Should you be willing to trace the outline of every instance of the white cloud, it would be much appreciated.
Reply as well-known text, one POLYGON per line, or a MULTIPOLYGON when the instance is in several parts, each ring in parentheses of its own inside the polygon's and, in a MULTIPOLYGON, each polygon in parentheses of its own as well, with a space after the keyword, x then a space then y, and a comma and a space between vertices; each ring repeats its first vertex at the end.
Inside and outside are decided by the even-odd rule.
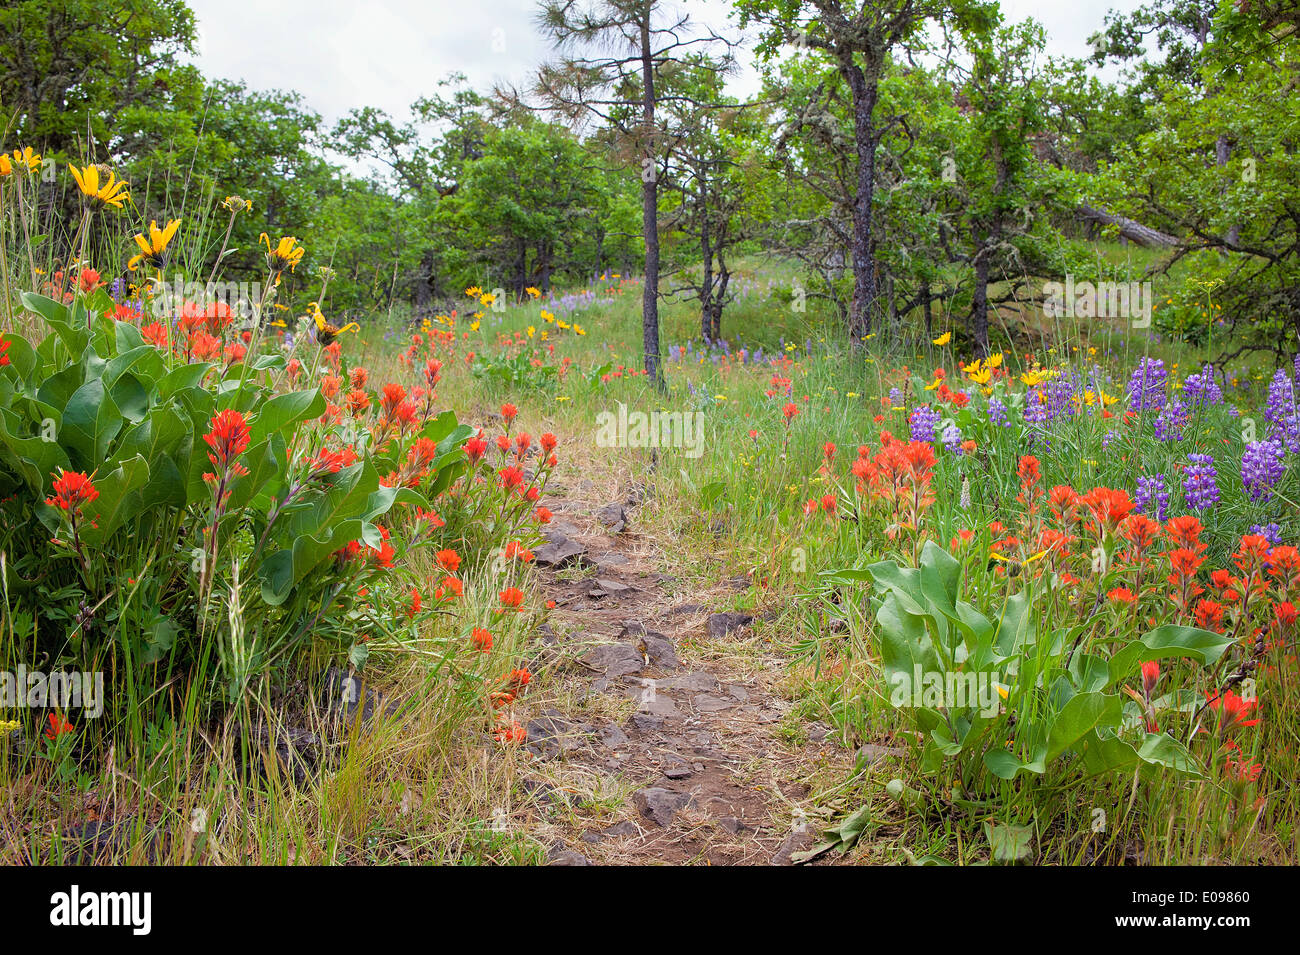
MULTIPOLYGON (((531 0, 329 0, 282 0, 269 4, 262 0, 189 0, 199 19, 199 55, 196 61, 208 75, 247 81, 254 88, 298 89, 311 107, 331 122, 357 106, 376 106, 400 117, 415 98, 434 92, 437 81, 453 71, 465 73, 473 87, 486 90, 495 83, 523 85, 550 49, 532 24, 536 6, 531 0)), ((1052 54, 1079 57, 1089 52, 1085 37, 1100 28, 1107 8, 1133 9, 1141 0, 1113 0, 1109 2, 1045 3, 1040 0, 1003 0, 1003 11, 1010 22, 1033 16, 1046 26, 1052 54)), ((739 33, 728 19, 729 0, 692 0, 684 6, 691 14, 732 37, 739 33)), ((732 83, 739 93, 756 88, 753 70, 746 66, 732 83)))

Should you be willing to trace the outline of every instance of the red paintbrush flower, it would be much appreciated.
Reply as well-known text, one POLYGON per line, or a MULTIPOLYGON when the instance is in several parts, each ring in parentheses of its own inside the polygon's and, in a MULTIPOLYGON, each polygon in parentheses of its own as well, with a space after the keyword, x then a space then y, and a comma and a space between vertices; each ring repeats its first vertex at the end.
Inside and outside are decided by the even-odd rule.
POLYGON ((82 472, 69 472, 61 470, 53 483, 54 496, 46 498, 46 504, 74 514, 85 504, 94 501, 100 494, 94 486, 91 477, 82 472))
MULTIPOLYGON (((250 433, 243 414, 233 409, 227 409, 220 412, 211 419, 211 429, 203 438, 211 450, 208 456, 215 469, 224 476, 228 473, 237 477, 249 472, 234 460, 248 448, 250 441, 250 433)), ((216 474, 204 474, 205 479, 211 481, 216 479, 216 474)))

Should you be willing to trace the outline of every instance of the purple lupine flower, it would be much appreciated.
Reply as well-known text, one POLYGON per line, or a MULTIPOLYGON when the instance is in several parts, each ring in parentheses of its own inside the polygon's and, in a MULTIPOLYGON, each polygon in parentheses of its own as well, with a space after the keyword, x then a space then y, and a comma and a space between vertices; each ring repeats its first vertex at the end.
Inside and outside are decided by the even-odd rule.
POLYGON ((1188 408, 1176 397, 1173 397, 1157 417, 1154 423, 1154 438, 1159 442, 1181 441, 1183 437, 1183 430, 1189 418, 1188 408))
POLYGON ((1208 407, 1221 404, 1223 400, 1222 390, 1217 381, 1212 363, 1203 365, 1199 372, 1188 375, 1184 382, 1183 393, 1191 407, 1208 407))
POLYGON ((1137 512, 1153 517, 1157 521, 1164 522, 1167 517, 1170 494, 1166 486, 1164 475, 1158 473, 1149 477, 1144 476, 1138 479, 1135 499, 1137 512))
POLYGON ((1248 443, 1242 458, 1241 471, 1243 484, 1254 502, 1262 502, 1271 499, 1273 490, 1285 472, 1285 466, 1283 462, 1285 451, 1281 441, 1275 438, 1248 443))
POLYGON ((1162 360, 1144 357, 1132 374, 1127 389, 1129 408, 1134 411, 1161 410, 1166 404, 1167 373, 1162 360))
POLYGON ((1064 415, 1075 415, 1078 410, 1078 404, 1076 400, 1078 389, 1078 380, 1076 375, 1072 372, 1058 375, 1046 384, 1046 419, 1050 421, 1064 415))
POLYGON ((1102 447, 1105 451, 1118 435, 1114 430, 1108 430, 1103 437, 1102 442, 1102 447))
POLYGON ((1212 454, 1190 454, 1188 459, 1190 465, 1186 470, 1184 476, 1184 495, 1186 506, 1193 510, 1206 510, 1219 502, 1220 494, 1217 484, 1217 471, 1212 454))
POLYGON ((1290 452, 1300 453, 1300 408, 1297 403, 1296 385, 1293 379, 1281 368, 1275 374, 1269 385, 1264 417, 1270 422, 1269 436, 1279 438, 1290 452))
POLYGON ((1272 545, 1276 546, 1282 544, 1282 527, 1278 524, 1273 522, 1266 525, 1255 524, 1250 527, 1249 532, 1251 534, 1265 537, 1272 545))
POLYGON ((962 433, 955 423, 950 422, 944 428, 942 434, 942 442, 947 451, 954 453, 961 454, 961 444, 963 440, 962 433))
POLYGON ((996 425, 1000 427, 1010 427, 1011 423, 1008 418, 1006 406, 995 394, 989 397, 987 404, 987 411, 989 419, 996 425))
POLYGON ((939 412, 925 405, 921 405, 914 409, 909 416, 909 422, 912 441, 932 442, 936 440, 936 428, 942 417, 939 412))
POLYGON ((1047 406, 1042 386, 1035 386, 1026 393, 1026 401, 1023 416, 1026 422, 1032 424, 1039 424, 1047 421, 1047 406))
POLYGON ((896 387, 891 387, 889 394, 890 402, 893 407, 902 407, 904 403, 902 391, 896 387))

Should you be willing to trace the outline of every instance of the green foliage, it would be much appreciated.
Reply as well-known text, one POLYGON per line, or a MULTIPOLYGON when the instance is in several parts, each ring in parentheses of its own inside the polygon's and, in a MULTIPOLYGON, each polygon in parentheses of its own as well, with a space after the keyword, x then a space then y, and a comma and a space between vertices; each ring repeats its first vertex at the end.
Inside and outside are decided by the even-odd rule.
MULTIPOLYGON (((193 666, 214 634, 225 632, 223 603, 239 608, 242 632, 221 637, 255 649, 227 656, 222 677, 234 692, 251 676, 308 640, 326 637, 345 650, 356 636, 330 605, 355 577, 334 555, 356 541, 381 549, 388 533, 378 525, 396 505, 426 505, 425 495, 410 487, 382 487, 380 468, 390 472, 403 449, 391 447, 325 468, 305 452, 309 444, 317 455, 340 437, 312 427, 327 407, 318 388, 276 394, 267 373, 283 366, 283 359, 257 360, 247 374, 241 364, 177 364, 143 338, 137 327, 105 316, 112 303, 101 290, 67 305, 27 292, 22 300, 52 331, 34 347, 16 334, 5 336, 10 362, 0 370, 0 490, 5 518, 6 589, 13 608, 32 615, 34 650, 90 670, 118 666, 193 666), (209 436, 218 413, 235 410, 247 425, 247 444, 220 498, 209 436), (88 475, 98 496, 76 508, 55 507, 53 481, 66 471, 88 475)), ((437 444, 424 478, 430 494, 440 494, 464 468, 463 442, 470 432, 449 411, 430 420, 417 435, 437 444)))
POLYGON ((1174 658, 1188 659, 1203 667, 1215 664, 1233 642, 1229 637, 1192 627, 1164 624, 1136 639, 1126 640, 1108 653, 1081 638, 1094 629, 1092 620, 1054 631, 1038 632, 1033 591, 1013 593, 992 618, 961 598, 961 564, 933 542, 927 542, 915 569, 884 560, 867 568, 877 588, 875 622, 884 677, 892 691, 891 702, 905 712, 922 736, 920 770, 941 780, 958 779, 976 794, 990 790, 990 776, 1009 781, 1024 773, 1058 783, 1102 773, 1130 773, 1139 767, 1155 767, 1197 776, 1200 766, 1182 742, 1167 732, 1145 732, 1141 706, 1125 698, 1122 686, 1135 678, 1143 662, 1174 658))

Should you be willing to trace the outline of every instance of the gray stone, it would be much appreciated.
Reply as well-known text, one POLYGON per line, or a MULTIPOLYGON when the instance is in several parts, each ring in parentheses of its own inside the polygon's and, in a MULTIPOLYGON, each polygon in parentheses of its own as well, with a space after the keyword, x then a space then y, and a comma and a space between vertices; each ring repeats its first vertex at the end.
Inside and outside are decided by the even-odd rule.
POLYGON ((692 803, 693 799, 689 793, 678 792, 660 787, 649 787, 634 794, 634 801, 642 815, 663 827, 670 825, 675 814, 692 803))
POLYGON ((792 865, 792 855, 797 852, 809 850, 813 843, 813 835, 810 827, 805 827, 799 830, 792 831, 784 840, 772 858, 771 864, 779 866, 792 865))
POLYGON ((653 664, 665 669, 674 669, 680 666, 680 662, 676 656, 672 645, 668 638, 661 634, 654 632, 649 632, 640 638, 645 654, 653 664))
POLYGON ((643 733, 651 733, 661 730, 664 724, 664 718, 661 716, 638 712, 632 715, 631 721, 634 728, 643 733))
POLYGON ((600 741, 603 746, 609 749, 617 749, 626 745, 629 741, 627 736, 619 726, 611 722, 600 732, 600 741))
POLYGON ((591 666, 604 671, 606 678, 613 679, 622 676, 640 673, 644 667, 644 659, 635 647, 621 643, 605 644, 595 647, 584 657, 584 661, 591 666))
POLYGON ((566 566, 580 559, 585 553, 584 546, 562 535, 551 536, 549 543, 539 546, 534 552, 535 561, 539 566, 554 567, 561 567, 566 566))
POLYGON ((695 692, 711 692, 719 689, 719 682, 716 677, 711 674, 703 672, 694 672, 657 681, 658 689, 677 690, 685 690, 695 692))
POLYGON ((626 526, 627 517, 622 505, 618 503, 612 503, 602 508, 597 512, 596 517, 599 522, 607 527, 612 534, 620 533, 626 526))
POLYGON ((736 612, 725 612, 710 615, 706 623, 706 633, 710 639, 721 639, 727 636, 730 632, 748 627, 753 621, 753 616, 736 612))
POLYGON ((891 757, 903 756, 906 752, 904 748, 883 746, 872 744, 865 744, 859 748, 856 755, 858 760, 864 762, 869 766, 876 766, 891 757))
POLYGON ((586 857, 575 851, 557 847, 548 855, 548 865, 555 866, 589 866, 593 864, 586 857))

